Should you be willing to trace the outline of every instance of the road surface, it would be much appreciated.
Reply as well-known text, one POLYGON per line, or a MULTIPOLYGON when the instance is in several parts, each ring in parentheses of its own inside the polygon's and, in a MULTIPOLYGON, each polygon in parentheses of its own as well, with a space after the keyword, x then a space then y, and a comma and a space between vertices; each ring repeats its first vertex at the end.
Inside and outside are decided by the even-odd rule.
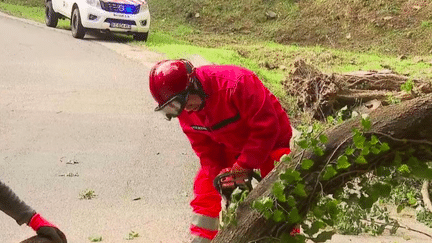
MULTIPOLYGON (((132 47, 114 42, 94 40, 90 37, 83 40, 74 39, 68 31, 49 28, 43 25, 8 17, 0 14, 0 149, 0 179, 10 186, 21 198, 62 230, 68 236, 68 242, 75 243, 91 242, 87 238, 101 236, 104 242, 130 242, 125 239, 132 230, 140 234, 132 242, 153 243, 161 242, 165 243, 188 242, 191 211, 188 203, 192 197, 192 184, 198 162, 176 120, 169 122, 153 111, 155 104, 148 90, 148 71, 159 57, 156 53, 136 53, 132 47), (90 200, 80 199, 80 193, 93 190, 96 197, 90 200)), ((0 243, 16 243, 35 234, 30 228, 24 225, 20 227, 10 217, 0 213, 0 243)))

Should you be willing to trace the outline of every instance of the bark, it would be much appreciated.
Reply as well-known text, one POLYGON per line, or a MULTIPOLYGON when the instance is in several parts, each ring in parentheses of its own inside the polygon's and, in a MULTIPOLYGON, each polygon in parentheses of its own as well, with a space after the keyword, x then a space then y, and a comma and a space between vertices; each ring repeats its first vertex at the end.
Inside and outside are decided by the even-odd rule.
MULTIPOLYGON (((430 124, 432 120, 432 94, 420 98, 416 98, 399 104, 382 107, 372 112, 369 116, 373 126, 367 135, 375 134, 382 141, 387 142, 390 146, 391 150, 373 157, 367 165, 353 165, 348 172, 331 179, 322 184, 322 188, 316 190, 297 204, 304 207, 299 209, 302 215, 306 215, 310 205, 317 200, 318 193, 331 194, 342 187, 349 180, 373 170, 376 166, 389 164, 393 163, 394 155, 393 151, 404 151, 408 145, 413 144, 432 146, 432 128, 430 124)), ((295 226, 282 223, 276 223, 270 220, 266 220, 261 214, 251 208, 251 203, 261 197, 271 195, 272 184, 279 178, 279 174, 288 168, 295 168, 296 158, 311 159, 316 163, 307 175, 301 172, 306 178, 307 187, 314 188, 317 182, 319 172, 330 162, 334 162, 347 146, 352 145, 352 129, 361 127, 360 119, 352 119, 330 130, 326 134, 329 140, 325 149, 325 155, 321 157, 293 148, 292 154, 294 159, 292 164, 279 163, 273 171, 265 178, 256 187, 239 207, 237 213, 237 226, 230 226, 221 230, 212 242, 219 243, 234 242, 238 243, 255 242, 267 242, 264 238, 276 236, 281 230, 288 232, 295 226)), ((419 149, 413 155, 421 160, 432 161, 432 155, 419 149)))

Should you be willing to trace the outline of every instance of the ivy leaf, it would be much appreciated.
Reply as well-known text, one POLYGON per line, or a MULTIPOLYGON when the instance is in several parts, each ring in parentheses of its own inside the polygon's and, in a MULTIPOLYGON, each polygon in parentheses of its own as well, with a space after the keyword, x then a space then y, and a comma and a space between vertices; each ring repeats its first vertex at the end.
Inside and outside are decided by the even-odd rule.
POLYGON ((374 203, 375 202, 374 198, 370 197, 361 196, 359 202, 360 207, 363 209, 370 209, 374 203))
POLYGON ((378 199, 380 197, 388 197, 390 194, 391 190, 391 186, 389 184, 385 184, 380 182, 375 184, 372 187, 372 194, 374 194, 370 196, 375 197, 378 199))
POLYGON ((416 157, 412 156, 408 159, 408 160, 407 164, 411 166, 417 166, 421 163, 420 162, 416 157))
POLYGON ((330 215, 332 219, 336 219, 338 216, 340 209, 339 211, 338 206, 339 202, 336 200, 331 200, 326 203, 326 207, 327 211, 330 215))
POLYGON ((320 229, 324 229, 326 226, 326 225, 323 221, 319 221, 319 220, 314 222, 313 221, 312 226, 309 233, 311 233, 308 235, 313 235, 317 233, 320 229))
POLYGON ((332 165, 328 165, 325 169, 323 176, 323 180, 328 180, 333 177, 337 174, 337 172, 332 165))
POLYGON ((379 144, 379 139, 374 135, 372 135, 370 143, 373 145, 377 144, 378 142, 379 144))
POLYGON ((367 142, 364 144, 364 148, 362 149, 360 154, 364 156, 368 155, 370 153, 370 149, 369 149, 370 147, 368 143, 367 142))
POLYGON ((324 210, 319 207, 315 207, 313 210, 313 213, 316 218, 322 218, 325 212, 324 210))
POLYGON ((322 221, 318 220, 318 221, 313 222, 310 228, 304 230, 304 233, 310 236, 314 235, 319 232, 320 229, 325 228, 326 224, 322 221))
POLYGON ((278 181, 273 184, 272 191, 278 201, 279 200, 281 202, 286 202, 286 200, 287 200, 284 192, 285 188, 285 185, 278 181))
POLYGON ((320 139, 321 143, 325 144, 329 141, 328 140, 327 136, 322 134, 322 135, 319 136, 319 141, 320 139))
POLYGON ((426 165, 424 166, 417 166, 411 167, 412 174, 416 177, 419 178, 423 179, 432 180, 432 169, 429 168, 428 169, 426 165))
POLYGON ((300 172, 296 171, 292 169, 287 169, 285 172, 280 175, 280 179, 288 183, 289 184, 296 181, 300 181, 301 179, 300 172))
POLYGON ((314 147, 314 154, 318 156, 323 156, 324 154, 324 152, 322 148, 318 147, 314 147))
POLYGON ((367 164, 367 161, 364 156, 361 155, 357 157, 356 162, 356 163, 361 164, 367 164))
POLYGON ((304 139, 302 140, 297 141, 297 145, 303 149, 307 149, 309 146, 309 145, 307 141, 307 140, 304 139))
POLYGON ((362 121, 362 125, 363 127, 366 131, 370 129, 371 127, 371 122, 369 118, 363 118, 362 121))
POLYGON ((295 207, 297 203, 297 202, 294 197, 295 196, 289 195, 291 196, 288 196, 287 200, 287 204, 291 207, 295 207))
POLYGON ((401 204, 399 205, 398 205, 397 209, 397 213, 401 213, 402 211, 405 207, 405 206, 401 204))
POLYGON ((271 218, 273 214, 269 211, 266 211, 262 212, 262 213, 265 218, 266 220, 267 218, 267 220, 271 218))
POLYGON ((287 163, 291 162, 292 160, 291 156, 289 155, 284 155, 280 158, 280 162, 287 163))
POLYGON ((372 146, 371 148, 371 152, 374 154, 376 154, 376 155, 380 153, 382 151, 376 146, 372 146))
POLYGON ((400 166, 399 166, 397 170, 402 173, 410 173, 411 171, 409 167, 407 166, 409 165, 403 164, 400 166))
POLYGON ((386 152, 386 151, 390 150, 390 148, 388 144, 389 143, 382 143, 380 149, 382 152, 386 152))
POLYGON ((348 155, 352 155, 355 151, 355 149, 350 147, 349 147, 345 150, 345 154, 348 155))
POLYGON ((263 212, 265 209, 263 204, 261 200, 256 200, 255 202, 254 200, 251 206, 259 212, 263 212))
POLYGON ((366 139, 362 134, 358 133, 356 133, 353 138, 353 140, 355 147, 359 149, 363 149, 365 141, 366 141, 366 139))
POLYGON ((417 200, 414 198, 409 198, 408 202, 411 206, 415 206, 417 204, 417 200))
POLYGON ((318 236, 312 240, 315 242, 325 242, 331 239, 332 237, 335 233, 334 231, 325 231, 321 233, 318 236))
POLYGON ((291 209, 288 216, 288 222, 291 223, 297 223, 301 221, 302 220, 298 212, 298 209, 295 207, 291 209))
POLYGON ((307 159, 303 161, 301 167, 303 168, 301 169, 307 170, 311 168, 314 164, 314 161, 309 159, 307 159))
POLYGON ((276 210, 273 214, 272 219, 276 222, 280 222, 285 220, 286 218, 284 212, 280 210, 276 210))
POLYGON ((269 209, 273 207, 274 203, 273 199, 269 197, 265 197, 262 199, 262 203, 265 208, 269 209))
POLYGON ((297 195, 302 197, 306 197, 307 195, 305 189, 305 185, 303 184, 296 184, 298 185, 294 188, 293 193, 297 195))
POLYGON ((288 233, 283 233, 278 242, 291 243, 297 243, 306 242, 307 240, 306 236, 299 234, 294 237, 292 236, 288 233))
POLYGON ((340 169, 345 169, 350 167, 351 165, 351 163, 349 163, 348 158, 347 156, 343 155, 339 157, 337 163, 337 167, 335 167, 339 170, 340 169))

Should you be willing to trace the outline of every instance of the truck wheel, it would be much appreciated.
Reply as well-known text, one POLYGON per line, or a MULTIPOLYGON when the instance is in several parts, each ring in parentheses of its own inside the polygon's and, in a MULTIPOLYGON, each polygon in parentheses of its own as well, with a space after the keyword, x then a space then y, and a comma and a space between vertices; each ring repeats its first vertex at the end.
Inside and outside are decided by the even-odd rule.
POLYGON ((80 14, 78 7, 74 8, 71 19, 71 24, 72 36, 76 38, 82 39, 84 37, 86 30, 82 25, 80 14))
POLYGON ((148 32, 144 33, 135 33, 133 36, 134 40, 140 41, 144 41, 146 42, 148 38, 148 32))
POLYGON ((52 5, 52 1, 47 1, 45 4, 45 22, 47 26, 52 27, 56 27, 58 22, 58 15, 54 10, 52 5))

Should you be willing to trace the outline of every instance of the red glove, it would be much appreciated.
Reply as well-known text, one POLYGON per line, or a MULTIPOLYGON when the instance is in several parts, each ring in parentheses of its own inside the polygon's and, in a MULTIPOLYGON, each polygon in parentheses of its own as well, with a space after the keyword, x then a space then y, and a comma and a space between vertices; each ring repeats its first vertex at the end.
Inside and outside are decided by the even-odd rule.
POLYGON ((35 214, 31 219, 29 223, 28 224, 31 228, 37 232, 37 234, 47 238, 51 240, 56 243, 67 243, 67 240, 63 232, 61 231, 54 225, 45 219, 39 214, 35 214))
POLYGON ((296 227, 294 227, 290 233, 291 236, 296 236, 296 235, 300 234, 300 229, 297 225, 296 227))
POLYGON ((223 178, 221 182, 222 188, 235 188, 237 184, 238 185, 244 185, 245 181, 248 177, 252 170, 241 167, 238 163, 236 163, 231 167, 233 168, 226 168, 221 171, 219 175, 222 174, 226 173, 230 173, 231 175, 227 177, 223 178))

